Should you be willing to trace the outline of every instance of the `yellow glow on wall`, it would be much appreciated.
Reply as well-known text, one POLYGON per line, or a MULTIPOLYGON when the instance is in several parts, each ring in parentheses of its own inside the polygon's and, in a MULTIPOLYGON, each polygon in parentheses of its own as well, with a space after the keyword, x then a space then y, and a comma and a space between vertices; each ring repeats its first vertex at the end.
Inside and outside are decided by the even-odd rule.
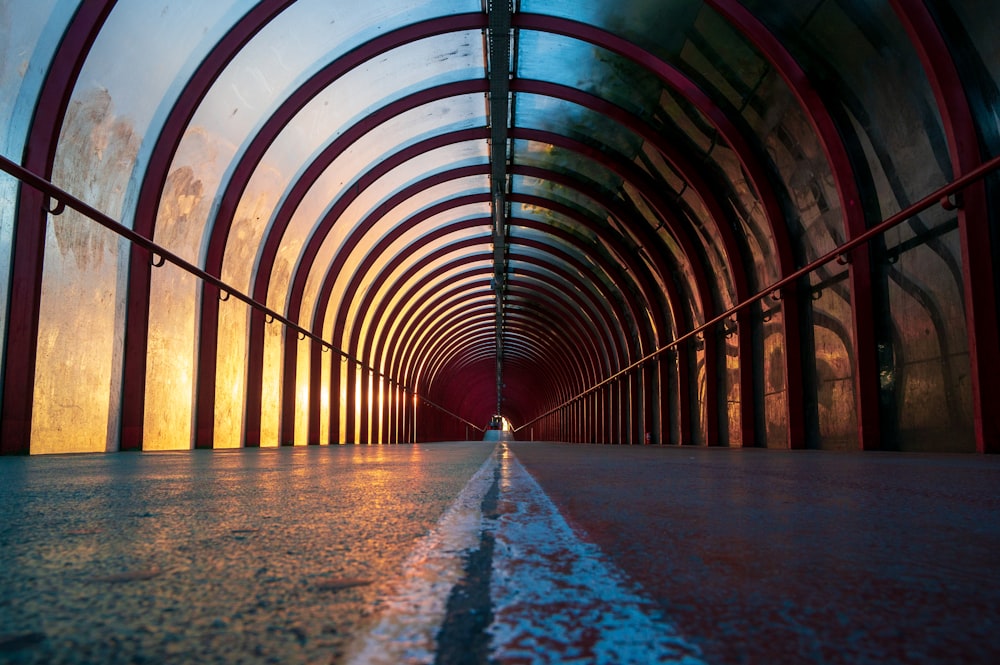
POLYGON ((167 263, 153 272, 151 284, 149 330, 146 377, 143 449, 148 450, 174 450, 191 448, 192 441, 195 328, 194 321, 197 298, 198 279, 167 263))
POLYGON ((346 427, 345 418, 347 410, 347 380, 346 363, 342 361, 336 365, 336 371, 340 371, 340 396, 338 408, 339 408, 339 416, 338 421, 339 423, 338 442, 342 443, 346 441, 346 427))
POLYGON ((369 443, 378 443, 374 439, 374 415, 375 399, 374 391, 375 381, 374 376, 371 372, 365 371, 366 382, 368 388, 364 406, 365 408, 368 430, 368 434, 367 438, 369 443))
POLYGON ((109 449, 110 390, 115 349, 115 290, 116 242, 110 232, 86 226, 89 222, 67 211, 61 218, 50 220, 39 322, 39 338, 33 399, 34 403, 31 437, 31 453, 98 452, 109 449), (71 231, 73 245, 60 245, 60 228, 65 225, 80 226, 79 230, 71 231), (91 256, 83 264, 79 253, 86 247, 91 256))
POLYGON ((231 297, 227 301, 220 302, 217 361, 214 447, 219 448, 237 448, 242 446, 247 340, 246 331, 247 327, 248 307, 243 303, 231 297))
POLYGON ((360 422, 362 410, 362 400, 361 402, 362 388, 363 372, 357 371, 354 389, 354 413, 355 417, 353 439, 356 443, 361 443, 360 438, 360 422))
MULTIPOLYGON (((128 271, 126 246, 117 236, 68 209, 62 215, 49 218, 45 239, 30 445, 31 453, 98 452, 116 448, 119 422, 124 320, 123 295, 128 271)), ((93 88, 75 96, 67 110, 52 171, 52 181, 112 216, 119 216, 141 139, 129 119, 118 116, 109 89, 93 88)))
MULTIPOLYGON (((384 378, 380 377, 377 380, 378 389, 377 394, 377 403, 376 407, 377 413, 377 421, 380 423, 384 422, 386 404, 385 387, 385 382, 384 378)), ((378 442, 382 443, 387 441, 387 434, 380 426, 379 431, 378 442)))
MULTIPOLYGON (((201 289, 201 281, 168 263, 153 271, 151 281, 143 448, 147 450, 188 449, 192 444, 196 334, 196 320, 201 289)), ((209 129, 195 125, 186 131, 166 181, 157 214, 154 240, 189 261, 197 262, 204 231, 212 204, 212 193, 218 188, 220 175, 235 148, 209 129)))
POLYGON ((330 353, 328 352, 323 354, 323 361, 321 365, 321 387, 320 422, 320 443, 327 446, 330 442, 330 411, 331 407, 330 382, 330 363, 329 361, 330 353))
MULTIPOLYGON (((294 445, 306 445, 308 441, 308 412, 310 372, 310 343, 301 341, 294 336, 291 341, 297 345, 296 399, 295 410, 295 426, 294 445)), ((287 333, 291 336, 297 335, 293 330, 287 333)))
POLYGON ((261 446, 274 447, 280 444, 279 438, 280 414, 282 394, 283 347, 283 326, 273 323, 265 326, 264 347, 264 358, 262 382, 261 427, 261 446))

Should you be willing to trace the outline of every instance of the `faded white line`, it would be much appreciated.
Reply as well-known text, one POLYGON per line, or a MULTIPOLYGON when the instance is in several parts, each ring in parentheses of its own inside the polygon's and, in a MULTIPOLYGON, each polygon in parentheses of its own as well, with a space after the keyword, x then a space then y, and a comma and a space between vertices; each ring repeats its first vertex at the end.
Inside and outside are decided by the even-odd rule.
POLYGON ((483 526, 482 501, 492 484, 497 463, 497 452, 495 448, 441 518, 432 532, 419 541, 404 563, 402 576, 392 593, 383 600, 380 614, 373 628, 348 648, 345 662, 354 665, 418 665, 435 661, 436 637, 444 620, 451 591, 464 575, 465 554, 479 546, 483 526))
POLYGON ((631 588, 626 575, 607 559, 597 547, 581 540, 560 514, 554 503, 502 443, 499 518, 496 528, 491 590, 494 620, 489 629, 492 639, 491 657, 496 663, 540 664, 547 663, 630 664, 667 663, 702 664, 698 648, 684 640, 653 603, 631 588))

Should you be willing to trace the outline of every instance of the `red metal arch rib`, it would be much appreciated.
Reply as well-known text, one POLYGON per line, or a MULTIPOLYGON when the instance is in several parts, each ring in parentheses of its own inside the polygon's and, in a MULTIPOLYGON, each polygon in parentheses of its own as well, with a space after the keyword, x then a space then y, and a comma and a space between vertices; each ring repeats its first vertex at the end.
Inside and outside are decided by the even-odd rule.
MULTIPOLYGON (((312 354, 312 362, 310 375, 311 397, 309 409, 310 417, 310 430, 309 438, 311 443, 319 434, 319 404, 312 396, 318 395, 321 388, 320 381, 321 352, 314 348, 312 354)), ((419 239, 421 245, 434 243, 450 234, 490 224, 488 220, 473 218, 458 221, 445 227, 438 228, 419 239)), ((387 247, 410 229, 410 225, 399 225, 393 229, 381 245, 387 247)), ((383 272, 390 274, 408 257, 404 253, 391 258, 385 265, 383 272)), ((451 245, 443 248, 447 251, 478 246, 481 241, 469 238, 460 245, 451 245)), ((371 304, 369 298, 357 311, 368 312, 371 304)), ((359 287, 355 279, 347 288, 351 293, 359 287)), ((367 268, 355 270, 355 276, 366 273, 367 268)), ((381 257, 381 252, 373 252, 371 256, 377 258, 381 257)), ((360 359, 366 355, 358 355, 360 359)))
MULTIPOLYGON (((197 429, 196 446, 210 448, 214 435, 214 415, 219 302, 213 287, 205 285, 203 289, 199 342, 198 367, 197 429)), ((417 92, 410 96, 389 104, 373 113, 365 122, 355 125, 344 133, 337 147, 344 149, 375 127, 398 114, 432 101, 465 94, 485 92, 485 82, 472 80, 456 82, 417 92)), ((224 195, 218 218, 213 229, 206 260, 206 271, 212 274, 220 274, 227 239, 238 198, 231 186, 224 195)), ((302 274, 307 275, 315 256, 309 250, 314 248, 317 253, 321 242, 310 242, 297 267, 292 292, 292 300, 300 299, 303 285, 300 281, 302 274)), ((325 238, 336 218, 330 212, 317 227, 312 239, 325 238)), ((245 158, 237 169, 238 180, 234 174, 234 182, 242 183, 235 190, 241 193, 253 170, 242 171, 245 158)), ((275 124, 276 131, 290 120, 290 116, 275 124)), ((288 112, 294 104, 289 104, 288 112)))
MULTIPOLYGON (((541 395, 552 382, 564 386, 563 393, 570 390, 567 386, 574 384, 570 377, 579 376, 579 370, 573 369, 581 360, 585 361, 591 358, 591 354, 570 354, 571 346, 555 344, 551 337, 547 338, 542 335, 536 324, 531 324, 518 313, 510 321, 511 353, 506 362, 511 366, 531 366, 548 380, 544 386, 537 381, 530 382, 530 387, 521 381, 519 394, 541 395)), ((440 370, 453 378, 451 384, 455 385, 457 377, 463 377, 466 385, 474 382, 477 372, 486 377, 488 400, 484 400, 478 407, 478 417, 484 419, 492 413, 495 394, 494 374, 495 368, 495 335, 492 329, 495 313, 485 307, 478 316, 470 317, 481 325, 480 331, 473 331, 455 340, 451 346, 463 348, 464 353, 453 360, 452 364, 440 370)), ((472 412, 466 402, 462 402, 445 392, 435 393, 435 397, 447 403, 453 403, 464 412, 472 412)), ((437 337, 439 345, 447 344, 447 330, 437 337)))
MULTIPOLYGON (((531 312, 512 311, 507 320, 510 347, 508 353, 511 360, 523 358, 551 371, 551 376, 562 376, 564 384, 577 386, 585 381, 593 351, 587 352, 587 346, 582 343, 590 337, 577 326, 570 328, 569 338, 576 343, 556 344, 554 334, 542 335, 542 323, 558 328, 552 312, 531 312), (530 343, 522 344, 517 340, 530 339, 530 343)), ((460 354, 448 356, 443 355, 450 345, 449 335, 443 329, 444 334, 435 333, 423 336, 427 343, 421 343, 418 337, 409 343, 418 350, 414 360, 427 368, 426 384, 420 391, 445 399, 445 394, 441 392, 442 381, 436 380, 436 376, 447 371, 442 367, 450 363, 459 366, 468 355, 471 349, 462 349, 460 354)), ((484 326, 481 330, 486 352, 491 358, 495 358, 495 338, 489 343, 488 336, 492 331, 488 319, 483 319, 484 326)), ((554 296, 551 301, 560 313, 567 313, 567 306, 554 296)), ((494 384, 494 373, 491 369, 482 379, 488 384, 494 384)), ((481 316, 488 316, 488 308, 481 308, 481 316)), ((450 380, 445 385, 453 383, 454 379, 448 372, 450 380)), ((452 325, 462 325, 457 321, 452 325)))
MULTIPOLYGON (((523 360, 538 368, 550 381, 563 386, 563 391, 571 390, 585 380, 586 364, 592 355, 576 344, 557 344, 551 334, 547 336, 542 334, 538 320, 519 312, 512 312, 507 320, 509 343, 509 362, 518 362, 523 360)), ((491 362, 485 366, 485 382, 494 390, 495 335, 493 336, 489 309, 483 309, 481 318, 486 327, 479 352, 489 357, 491 362)), ((446 390, 442 391, 439 383, 430 383, 427 388, 437 399, 450 400, 457 398, 446 390)), ((548 386, 539 386, 530 394, 538 395, 552 389, 548 386)), ((444 334, 434 338, 438 346, 446 343, 444 334)), ((442 370, 450 375, 460 368, 450 367, 442 370)), ((484 410, 492 410, 492 399, 486 403, 484 410)), ((470 358, 469 363, 474 364, 476 358, 470 358)), ((433 348, 428 348, 428 354, 434 353, 433 348)), ((469 353, 468 348, 462 358, 469 353)))
MULTIPOLYGON (((525 315, 516 310, 511 312, 513 317, 508 321, 512 323, 520 317, 525 315)), ((540 328, 538 321, 534 321, 533 328, 540 328)), ((576 348, 584 348, 578 344, 573 346, 576 348)), ((408 351, 412 346, 412 342, 410 345, 406 347, 408 351)), ((579 379, 573 382, 573 384, 579 384, 579 379)), ((579 370, 575 373, 579 378, 579 370)), ((428 386, 428 389, 432 388, 434 386, 428 386)), ((555 320, 553 323, 557 323, 555 320)), ((545 363, 540 363, 543 365, 545 363)))
MULTIPOLYGON (((572 391, 579 381, 577 373, 570 365, 574 361, 565 344, 557 344, 551 339, 543 338, 537 328, 537 322, 526 321, 517 316, 510 319, 508 332, 510 353, 505 359, 505 382, 507 386, 506 393, 517 396, 538 398, 555 390, 562 394, 572 391), (532 350, 538 352, 535 357, 531 355, 532 350)), ((471 378, 477 374, 486 380, 482 382, 487 388, 487 398, 478 404, 471 404, 462 390, 458 381, 453 380, 434 394, 436 398, 451 403, 471 413, 474 409, 483 420, 492 414, 495 404, 495 338, 487 334, 478 345, 478 357, 470 355, 464 365, 448 366, 442 370, 450 376, 471 378)), ((502 407, 505 414, 511 412, 520 413, 520 403, 506 396, 502 407)))
MULTIPOLYGON (((518 13, 514 18, 515 27, 559 34, 590 42, 623 56, 654 73, 666 84, 680 93, 709 119, 734 151, 764 207, 768 219, 783 220, 780 204, 768 183, 772 180, 758 149, 753 148, 736 125, 714 101, 673 66, 625 39, 595 27, 562 18, 518 13)), ((786 379, 790 448, 804 445, 805 433, 801 355, 801 339, 798 329, 798 309, 794 292, 789 288, 783 300, 783 332, 786 344, 786 379)), ((837 180, 844 207, 851 216, 848 223, 851 228, 857 227, 860 208, 855 184, 851 176, 845 181, 837 180)), ((741 11, 739 18, 732 23, 747 35, 746 25, 761 26, 760 22, 737 2, 720 0, 709 3, 730 13, 741 11)), ((789 246, 782 243, 783 236, 777 233, 779 256, 783 266, 791 265, 791 251, 789 246)), ((832 161, 836 174, 845 174, 837 166, 847 164, 847 176, 851 174, 848 161, 832 161)), ((868 420, 865 425, 877 438, 877 427, 868 420)), ((867 256, 859 252, 855 258, 867 266, 867 256)), ((766 30, 761 30, 763 37, 777 43, 766 30)), ((871 393, 865 393, 864 403, 870 405, 871 393)), ((749 32, 752 42, 758 31, 752 28, 749 32)), ((775 49, 761 49, 772 57, 775 49)), ((788 63, 796 65, 789 56, 788 63)), ((838 135, 826 134, 831 139, 838 135)), ((868 339, 872 349, 875 343, 868 339)))
MULTIPOLYGON (((209 242, 210 256, 206 263, 206 271, 218 275, 232 214, 250 177, 269 146, 294 114, 331 82, 365 61, 410 42, 440 34, 485 27, 485 13, 472 13, 428 20, 381 35, 349 52, 320 71, 300 87, 272 116, 247 148, 233 172, 229 183, 222 195, 218 217, 221 223, 209 242)), ((153 160, 144 182, 136 219, 155 220, 156 209, 174 152, 195 108, 208 89, 240 47, 283 7, 283 3, 268 3, 247 15, 227 36, 205 61, 179 99, 159 138, 153 160)), ((136 396, 144 393, 145 373, 145 357, 139 357, 137 345, 125 343, 131 354, 127 361, 125 394, 130 400, 127 416, 130 439, 141 438, 142 404, 135 404, 136 396)), ((140 318, 130 325, 128 335, 144 344, 148 331, 148 273, 148 269, 134 262, 133 286, 134 296, 130 302, 130 314, 140 318)), ((210 445, 214 423, 208 423, 202 414, 197 445, 210 445)), ((200 414, 208 407, 210 420, 215 391, 199 388, 200 414), (210 393, 212 400, 200 401, 210 393)), ((209 340, 214 338, 212 326, 204 324, 213 317, 203 315, 202 322, 209 340)), ((152 237, 154 220, 145 235, 152 237)))
MULTIPOLYGON (((366 342, 364 345, 358 347, 361 357, 367 357, 365 350, 368 346, 366 342)), ((357 336, 355 335, 352 339, 350 346, 351 350, 355 349, 355 345, 357 344, 357 336)), ((363 306, 357 310, 360 311, 367 311, 367 307, 363 306)), ((585 268, 577 263, 577 270, 582 270, 585 268)), ((350 304, 345 301, 345 305, 350 304)))
MULTIPOLYGON (((970 356, 974 427, 977 450, 983 453, 1000 453, 1000 415, 994 405, 1000 403, 1000 374, 996 370, 1000 365, 1000 332, 997 319, 997 271, 988 224, 979 222, 990 218, 985 184, 978 181, 963 191, 962 205, 958 211, 964 273, 964 297, 970 356)), ((890 0, 891 6, 907 32, 920 58, 936 98, 948 141, 954 175, 959 176, 981 165, 980 143, 974 115, 963 87, 963 79, 945 40, 924 3, 905 3, 898 0, 890 0)))
MULTIPOLYGON (((429 318, 447 317, 464 325, 465 316, 460 316, 461 312, 473 310, 477 307, 481 310, 490 307, 489 294, 476 287, 471 287, 468 283, 456 285, 457 281, 467 281, 468 274, 460 274, 458 280, 447 280, 447 286, 442 286, 442 290, 434 300, 423 303, 424 313, 429 318), (450 290, 442 291, 452 285, 450 290)), ((374 412, 368 417, 368 408, 376 406, 378 394, 373 389, 377 383, 370 372, 365 371, 360 376, 362 388, 360 402, 349 397, 347 401, 347 417, 345 429, 353 436, 356 425, 360 431, 359 442, 379 441, 379 426, 380 420, 374 412), (358 423, 355 419, 355 413, 359 407, 362 417, 358 423)), ((453 410, 454 405, 445 404, 446 409, 453 410)), ((418 391, 425 397, 432 399, 423 391, 418 391)), ((349 383, 348 395, 352 395, 349 383)))
MULTIPOLYGON (((408 359, 410 350, 402 336, 397 335, 391 340, 386 340, 382 338, 376 348, 376 357, 385 357, 389 359, 385 362, 391 363, 393 372, 398 372, 401 376, 405 376, 408 382, 413 380, 415 366, 408 359), (381 352, 382 344, 390 343, 390 348, 383 356, 381 352), (392 349, 404 349, 398 356, 392 349)), ((582 311, 593 308, 593 312, 602 310, 599 305, 592 305, 588 307, 577 294, 572 294, 571 297, 577 310, 582 311)), ((403 316, 401 305, 388 312, 387 318, 393 321, 403 316)), ((418 284, 401 300, 409 301, 416 289, 425 284, 418 284)), ((593 329, 595 338, 601 338, 593 327, 581 325, 581 329, 588 328, 593 329)), ((558 284, 554 284, 552 288, 558 288, 558 284)), ((419 265, 414 269, 419 270, 419 265)), ((614 337, 609 341, 614 342, 614 337)), ((621 354, 621 350, 615 353, 621 354)))
MULTIPOLYGON (((295 0, 263 0, 243 16, 215 46, 199 65, 172 108, 158 136, 142 181, 136 207, 134 231, 148 238, 154 237, 156 217, 169 169, 185 131, 201 102, 226 66, 251 39, 295 0)), ((149 303, 152 267, 147 252, 133 248, 129 262, 128 317, 126 323, 124 351, 121 449, 136 450, 142 447, 145 400, 145 389, 149 326, 149 303)))
MULTIPOLYGON (((865 232, 866 222, 852 163, 836 124, 817 90, 801 67, 770 30, 741 4, 732 0, 708 0, 708 4, 723 16, 764 55, 789 86, 812 125, 826 154, 841 201, 845 232, 848 240, 865 232)), ((871 259, 866 245, 852 251, 849 273, 855 352, 855 385, 859 444, 862 449, 877 449, 880 445, 878 362, 873 319, 874 308, 871 259)), ((794 446, 804 445, 804 423, 795 423, 795 427, 801 427, 803 440, 791 442, 794 446)), ((794 399, 793 391, 789 390, 789 397, 794 399)), ((788 354, 790 360, 797 361, 788 354)))
MULTIPOLYGON (((407 381, 412 381, 415 367, 409 359, 411 350, 400 336, 395 336, 390 340, 381 339, 375 353, 379 353, 381 344, 389 344, 390 348, 386 351, 384 356, 377 356, 387 358, 386 362, 391 363, 394 372, 405 373, 407 381), (392 349, 403 349, 398 353, 392 349)), ((574 305, 579 310, 589 309, 578 295, 574 295, 575 300, 574 305)), ((390 318, 395 319, 403 315, 398 311, 402 308, 397 307, 389 313, 390 318)), ((581 323, 581 329, 593 329, 595 339, 602 338, 591 325, 587 326, 581 323)), ((614 343, 614 339, 607 340, 605 336, 606 341, 605 346, 609 343, 614 343)), ((552 287, 558 290, 558 283, 552 287)), ((595 311, 601 311, 598 305, 595 311)), ((614 352, 621 354, 621 350, 614 352)), ((408 296, 402 300, 408 300, 408 296)))
MULTIPOLYGON (((376 305, 372 315, 372 319, 379 320, 388 316, 391 320, 397 314, 386 315, 384 311, 386 304, 383 302, 376 305)), ((395 269, 398 263, 402 261, 402 257, 394 257, 389 264, 380 272, 383 274, 391 274, 395 269)), ((360 311, 369 311, 372 306, 369 299, 365 299, 360 307, 360 311)), ((381 346, 385 341, 380 339, 373 356, 377 358, 382 356, 381 346)), ((394 292, 401 290, 398 283, 390 289, 394 292)), ((367 357, 370 347, 366 347, 361 354, 367 357)), ((379 276, 375 281, 382 281, 383 277, 379 276)), ((538 205, 539 201, 533 201, 533 203, 538 205)))
MULTIPOLYGON (((242 17, 202 61, 175 103, 158 137, 137 199, 135 231, 149 238, 154 236, 157 211, 169 168, 185 131, 198 106, 228 64, 251 39, 295 0, 264 0, 242 17)), ((126 329, 123 412, 123 448, 138 448, 142 438, 149 309, 150 267, 146 252, 133 252, 130 262, 129 316, 126 329)), ((388 33, 358 47, 316 75, 338 76, 367 59, 413 40, 455 30, 474 29, 476 20, 483 22, 482 14, 470 14, 433 20, 388 33), (337 65, 343 68, 338 74, 337 65)), ((276 132, 269 136, 267 130, 274 130, 274 125, 265 126, 244 156, 242 173, 249 174, 273 140, 276 132)), ((308 86, 317 82, 315 76, 291 101, 302 105, 324 87, 322 83, 310 90, 308 86)), ((280 125, 280 110, 271 120, 280 125)))
MULTIPOLYGON (((376 321, 380 319, 382 308, 386 303, 380 303, 376 308, 373 302, 375 292, 375 288, 369 288, 359 305, 353 302, 354 288, 349 288, 343 300, 342 307, 350 307, 353 311, 372 312, 374 306, 374 314, 370 317, 376 321)), ((346 346, 353 351, 357 349, 356 355, 361 358, 373 358, 373 362, 377 362, 378 356, 371 356, 372 338, 378 334, 379 330, 378 326, 371 326, 369 336, 365 339, 359 341, 357 334, 353 334, 350 343, 346 346)), ((366 284, 378 284, 385 280, 383 275, 390 274, 402 260, 403 256, 395 256, 385 265, 380 267, 379 274, 373 277, 368 273, 367 269, 356 271, 355 280, 362 281, 366 284)), ((558 235, 568 241, 572 242, 571 235, 561 231, 558 235)), ((610 272, 610 264, 602 259, 601 264, 602 269, 610 272)), ((550 230, 539 224, 532 222, 532 227, 543 230, 550 230)), ((377 255, 379 251, 374 251, 368 256, 377 255)), ((360 328, 355 328, 356 333, 360 333, 360 328)), ((392 293, 398 289, 391 289, 392 293)), ((516 224, 518 220, 512 220, 516 224)))
MULTIPOLYGON (((360 357, 367 358, 367 349, 371 349, 371 340, 359 341, 357 334, 353 334, 347 348, 352 352, 357 351, 360 357)), ((370 297, 362 301, 361 307, 355 307, 354 303, 345 299, 341 306, 357 311, 369 311, 371 301, 370 297)), ((571 261, 578 272, 586 272, 585 267, 564 255, 560 257, 562 263, 571 261)), ((423 267, 422 262, 413 266, 408 274, 407 278, 415 277, 423 267)), ((425 288, 431 281, 426 277, 420 280, 414 288, 425 288)), ((614 328, 605 314, 605 335, 609 334, 614 328)), ((401 312, 394 311, 392 315, 388 316, 388 320, 395 320, 397 316, 402 316, 401 312)), ((558 256, 562 253, 558 250, 553 250, 553 256, 558 256)), ((637 305, 633 303, 633 316, 636 311, 637 305)), ((602 293, 602 296, 610 299, 610 294, 602 293)), ((377 308, 375 312, 376 316, 381 312, 381 308, 377 308)), ((552 268, 562 273, 566 272, 559 268, 552 268)), ((397 292, 398 288, 392 288, 391 292, 397 292)), ((377 329, 373 327, 369 329, 374 333, 377 329)), ((570 274, 566 273, 563 278, 568 278, 570 274)), ((621 317, 620 309, 617 316, 621 317)), ((404 297, 404 302, 410 299, 404 297)))
MULTIPOLYGON (((427 284, 442 279, 444 275, 457 270, 461 267, 466 265, 467 257, 460 257, 434 271, 434 276, 429 278, 427 284)), ((334 431, 339 431, 339 412, 335 413, 331 413, 331 429, 334 431)), ((442 256, 446 256, 451 253, 455 253, 455 245, 433 253, 442 256)), ((479 270, 471 274, 480 274, 484 281, 489 270, 489 266, 484 264, 479 270)), ((412 382, 408 377, 403 377, 403 383, 411 392, 415 392, 412 382)), ((399 372, 398 368, 390 366, 387 373, 392 376, 402 376, 399 372)), ((353 419, 349 419, 350 427, 346 427, 352 437, 354 432, 353 419)), ((470 273, 466 269, 466 272, 461 274, 461 277, 468 278, 470 273)), ((353 397, 349 402, 349 413, 353 406, 353 397)), ((465 241, 469 245, 478 244, 478 241, 465 241)), ((352 375, 347 379, 349 383, 354 380, 352 375)), ((339 376, 330 380, 335 381, 340 380, 339 376)), ((385 365, 387 364, 379 361, 378 365, 385 365)))
MULTIPOLYGON (((330 272, 332 273, 330 274, 334 274, 338 271, 334 270, 330 272)), ((344 302, 350 302, 350 298, 348 298, 344 300, 346 301, 344 302)), ((363 274, 364 271, 359 271, 358 275, 359 274, 363 274)), ((353 344, 352 342, 351 348, 353 351, 353 344)), ((392 202, 396 204, 396 201, 392 202)), ((315 408, 313 411, 315 412, 315 408)))
MULTIPOLYGON (((457 252, 479 246, 480 242, 476 237, 459 242, 454 243, 431 252, 422 259, 423 265, 457 252)), ((395 367, 390 367, 386 374, 395 378, 405 387, 412 392, 414 388, 407 379, 400 374, 395 367)), ((290 387, 294 390, 295 380, 295 374, 286 365, 284 377, 286 391, 290 387)), ((331 373, 331 394, 339 394, 340 388, 340 373, 331 373)), ((429 280, 439 279, 449 271, 443 267, 427 273, 425 277, 429 280)), ((331 431, 339 431, 339 412, 331 411, 331 431)), ((321 291, 320 298, 324 299, 319 305, 325 309, 329 294, 324 295, 321 291)), ((295 358, 294 348, 290 352, 286 341, 286 357, 295 358)), ((313 324, 322 329, 322 318, 316 317, 313 324)), ((315 417, 311 414, 318 407, 310 404, 311 419, 315 417)), ((349 373, 348 382, 352 381, 353 373, 349 373)), ((294 401, 290 406, 294 409, 294 401)), ((398 288, 392 290, 397 293, 398 288)))
MULTIPOLYGON (((388 358, 385 362, 390 365, 390 373, 397 376, 402 370, 402 361, 396 350, 400 348, 399 338, 388 339, 385 335, 377 337, 371 353, 373 358, 388 358), (389 350, 385 350, 388 345, 389 350)), ((403 275, 392 287, 392 292, 400 292, 404 284, 410 282, 415 274, 423 274, 426 284, 437 278, 433 275, 424 273, 421 266, 417 265, 412 267, 409 275, 403 275)), ((395 320, 401 315, 399 305, 386 314, 385 309, 388 303, 380 302, 372 317, 378 320, 384 319, 395 320)), ((489 315, 491 323, 489 327, 489 334, 494 335, 492 322, 494 315, 491 308, 489 315)), ((607 358, 607 351, 596 354, 607 358)), ((410 297, 403 297, 404 302, 410 297)))
MULTIPOLYGON (((673 323, 675 334, 679 334, 678 329, 686 326, 693 327, 681 305, 682 299, 679 289, 660 252, 649 252, 649 257, 659 275, 659 282, 664 285, 673 323)), ((562 204, 538 197, 515 194, 510 197, 512 202, 519 202, 538 207, 547 207, 571 218, 583 219, 575 210, 562 204)), ((679 421, 678 428, 683 441, 689 438, 691 430, 691 392, 683 388, 677 395, 679 402, 679 421)), ((678 364, 678 381, 680 386, 687 386, 690 380, 688 363, 678 364)), ((610 215, 621 218, 625 215, 613 202, 601 201, 610 215)), ((561 175, 552 173, 548 176, 566 186, 580 188, 579 184, 561 175)), ((640 230, 646 234, 642 238, 644 245, 654 246, 660 239, 652 237, 651 230, 644 227, 640 230)), ((665 394, 661 394, 661 402, 659 406, 663 413, 669 413, 669 403, 665 394)), ((666 383, 667 371, 667 363, 660 362, 661 381, 666 383)), ((525 167, 514 166, 514 173, 535 174, 532 170, 525 171, 525 167)))
MULTIPOLYGON (((42 193, 30 187, 21 186, 12 244, 12 258, 6 345, 4 359, 2 415, 0 419, 0 454, 26 454, 30 453, 35 373, 47 215, 42 193)), ((28 134, 22 166, 50 180, 60 132, 68 104, 87 54, 115 4, 113 0, 85 0, 81 4, 65 32, 41 88, 28 134)))
MULTIPOLYGON (((254 277, 253 291, 255 300, 266 302, 271 280, 271 272, 285 231, 302 199, 321 174, 344 148, 343 144, 335 150, 325 150, 313 163, 308 166, 284 199, 264 240, 259 265, 254 277)), ((363 192, 380 178, 394 169, 426 151, 467 141, 486 140, 490 131, 484 127, 459 131, 432 137, 408 147, 379 162, 375 167, 359 175, 354 186, 335 204, 336 210, 343 211, 363 192)), ((246 446, 259 445, 263 371, 264 337, 264 315, 254 310, 251 314, 247 377, 246 446)))

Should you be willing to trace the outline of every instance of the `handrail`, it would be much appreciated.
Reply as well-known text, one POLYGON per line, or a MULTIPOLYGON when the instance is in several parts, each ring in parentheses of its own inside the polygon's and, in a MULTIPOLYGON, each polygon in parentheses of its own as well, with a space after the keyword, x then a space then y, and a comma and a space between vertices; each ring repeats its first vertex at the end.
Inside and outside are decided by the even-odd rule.
MULTIPOLYGON (((298 334, 299 339, 310 339, 321 344, 321 348, 334 351, 344 359, 355 363, 360 368, 388 381, 392 385, 409 392, 409 388, 401 382, 383 373, 287 318, 281 314, 146 237, 139 234, 54 184, 4 156, 0 154, 0 169, 22 182, 44 194, 46 198, 45 211, 53 215, 60 215, 68 206, 98 224, 148 251, 156 260, 151 263, 158 268, 167 261, 218 289, 220 300, 225 301, 231 296, 264 313, 266 320, 279 322, 298 334)), ((416 395, 423 402, 484 433, 486 429, 475 424, 422 396, 416 395)))
POLYGON ((658 348, 584 391, 526 422, 513 430, 516 433, 561 410, 592 393, 617 380, 652 360, 743 310, 831 262, 836 261, 842 265, 848 262, 847 254, 873 238, 900 224, 921 212, 939 203, 946 211, 962 207, 951 200, 952 195, 967 187, 974 182, 983 179, 993 171, 1000 169, 1000 154, 883 221, 827 253, 791 273, 722 313, 658 348))

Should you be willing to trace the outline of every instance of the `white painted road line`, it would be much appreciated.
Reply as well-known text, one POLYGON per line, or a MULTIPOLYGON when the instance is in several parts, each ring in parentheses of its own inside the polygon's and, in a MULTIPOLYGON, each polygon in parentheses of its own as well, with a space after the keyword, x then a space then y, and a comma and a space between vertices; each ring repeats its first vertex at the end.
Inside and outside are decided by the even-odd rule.
POLYGON ((626 576, 593 545, 582 541, 567 523, 547 495, 504 445, 501 454, 499 517, 496 527, 491 590, 494 621, 490 628, 492 657, 497 663, 538 664, 558 663, 617 664, 677 663, 694 665, 702 662, 698 648, 684 641, 653 604, 631 589, 626 576))
POLYGON ((383 601, 379 617, 371 631, 349 648, 345 662, 354 665, 417 665, 433 662, 436 649, 436 636, 445 618, 448 598, 454 586, 462 579, 466 552, 478 547, 483 527, 482 502, 493 483, 498 460, 495 449, 460 493, 456 500, 445 512, 432 532, 419 541, 404 563, 401 579, 392 593, 383 601))
POLYGON ((483 530, 491 530, 495 539, 490 588, 493 622, 487 630, 490 636, 490 661, 503 665, 583 664, 594 665, 702 664, 697 647, 683 640, 654 604, 631 587, 627 577, 595 546, 580 539, 541 488, 502 442, 474 475, 431 532, 419 541, 405 562, 401 579, 382 604, 374 627, 349 648, 345 662, 354 665, 426 665, 435 661, 437 635, 445 619, 449 596, 464 574, 465 554, 479 547, 483 530), (498 463, 501 467, 497 519, 485 519, 482 513, 482 501, 493 484, 498 463))

